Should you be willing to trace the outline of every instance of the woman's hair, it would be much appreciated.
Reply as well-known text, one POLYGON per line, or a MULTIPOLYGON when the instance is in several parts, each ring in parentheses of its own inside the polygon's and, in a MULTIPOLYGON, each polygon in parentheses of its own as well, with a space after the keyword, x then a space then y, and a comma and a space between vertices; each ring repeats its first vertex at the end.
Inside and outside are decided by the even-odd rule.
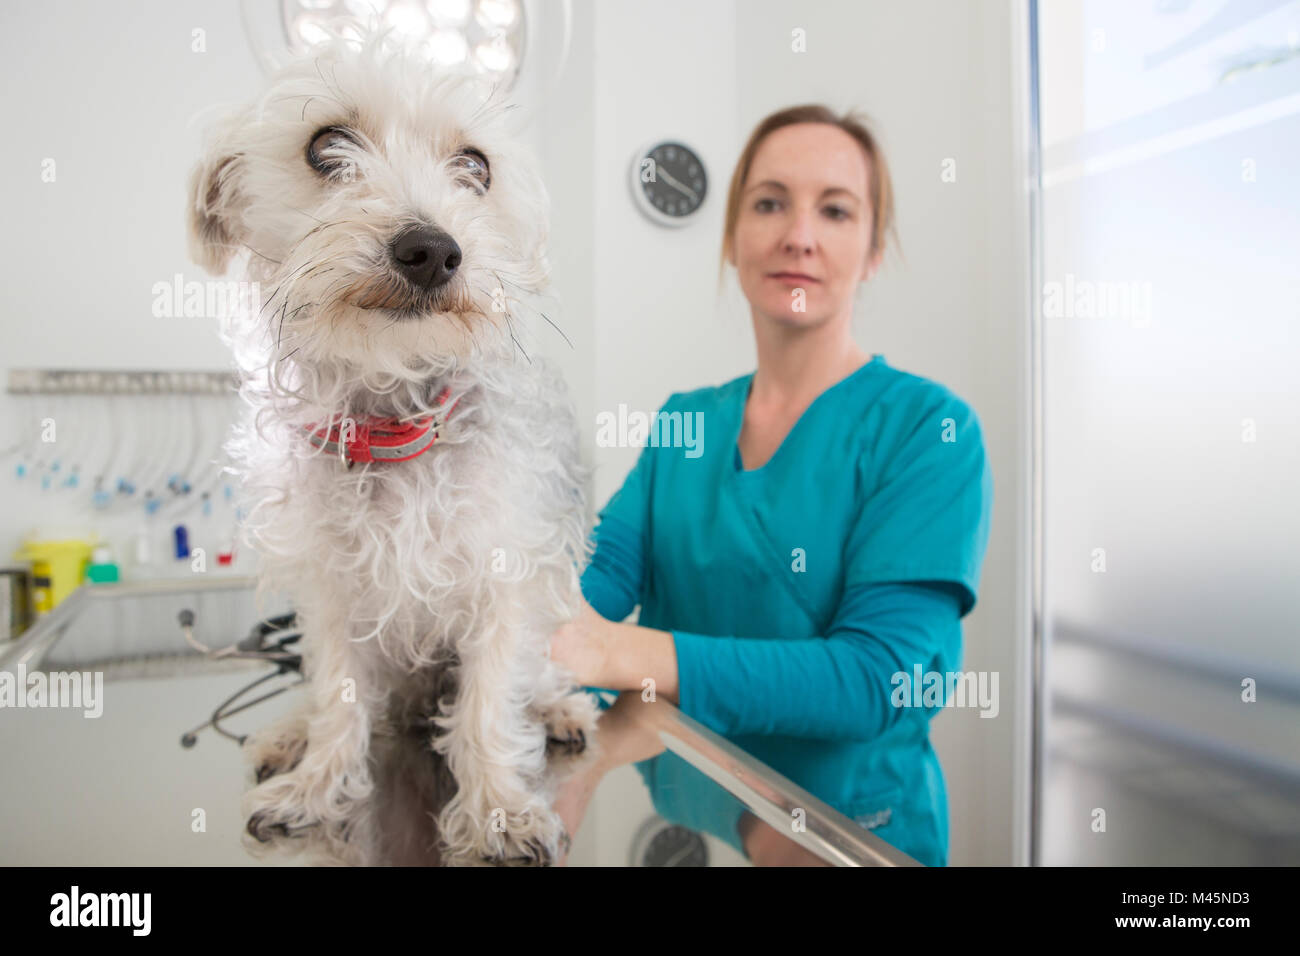
POLYGON ((886 233, 892 234, 896 243, 898 239, 894 221, 894 203, 892 182, 887 163, 880 147, 864 118, 851 111, 840 118, 824 105, 811 104, 786 108, 769 115, 756 126, 742 151, 732 175, 727 201, 720 267, 720 275, 726 264, 728 247, 733 242, 736 223, 739 216, 741 197, 754 158, 760 145, 769 134, 781 128, 798 123, 824 123, 843 130, 859 143, 867 157, 869 166, 869 196, 873 217, 870 253, 872 257, 884 250, 886 233))

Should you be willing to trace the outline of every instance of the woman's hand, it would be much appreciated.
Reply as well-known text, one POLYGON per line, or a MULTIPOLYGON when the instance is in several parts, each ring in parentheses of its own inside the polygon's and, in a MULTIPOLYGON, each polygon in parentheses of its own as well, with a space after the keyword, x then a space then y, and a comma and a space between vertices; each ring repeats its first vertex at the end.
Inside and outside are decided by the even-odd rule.
POLYGON ((555 631, 550 638, 550 656, 553 661, 573 673, 580 685, 592 687, 608 687, 610 668, 611 623, 594 610, 584 598, 578 614, 555 631))
POLYGON ((646 760, 656 756, 666 750, 653 723, 645 719, 649 715, 642 709, 655 707, 656 703, 643 701, 641 691, 623 691, 610 708, 602 712, 597 726, 601 759, 606 769, 646 760))
POLYGON ((830 866, 827 862, 757 818, 750 811, 746 811, 738 828, 747 857, 754 866, 777 866, 781 867, 804 866, 830 866))
MULTIPOLYGON (((597 760, 561 782, 553 807, 563 820, 567 834, 576 835, 579 830, 589 802, 604 776, 609 770, 624 764, 638 762, 656 756, 665 749, 656 732, 643 724, 636 708, 652 707, 656 704, 643 702, 639 691, 622 692, 615 703, 601 714, 597 723, 596 740, 597 760)), ((566 848, 559 865, 567 865, 568 852, 566 848)))
POLYGON ((578 615, 557 628, 550 637, 550 660, 572 673, 581 686, 620 691, 645 687, 647 679, 654 682, 656 694, 677 706, 678 701, 677 664, 673 632, 606 620, 583 599, 578 615))

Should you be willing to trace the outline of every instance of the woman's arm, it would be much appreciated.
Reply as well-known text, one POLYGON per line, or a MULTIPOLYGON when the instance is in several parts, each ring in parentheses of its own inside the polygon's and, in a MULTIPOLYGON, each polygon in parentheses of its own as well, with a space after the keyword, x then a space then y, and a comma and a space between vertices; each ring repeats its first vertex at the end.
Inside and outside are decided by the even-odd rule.
POLYGON ((638 517, 635 513, 629 515, 623 507, 612 513, 608 507, 590 536, 594 550, 581 578, 581 589, 586 602, 606 620, 623 621, 640 601, 644 582, 644 560, 643 531, 641 526, 630 524, 629 520, 638 517))
POLYGON ((673 633, 609 620, 588 604, 583 607, 577 616, 560 627, 551 637, 551 657, 574 673, 583 685, 621 691, 644 689, 643 680, 654 679, 656 697, 662 697, 677 705, 677 664, 673 633))
POLYGON ((909 688, 917 666, 925 673, 939 666, 956 667, 960 660, 960 591, 947 581, 861 585, 846 592, 830 631, 820 638, 790 640, 701 635, 678 630, 671 632, 606 621, 589 609, 555 633, 551 654, 567 663, 584 683, 619 690, 640 690, 646 677, 655 680, 656 693, 723 735, 758 734, 837 739, 874 739, 894 725, 903 709, 892 704, 895 693, 905 677, 909 688))
POLYGON ((646 543, 650 521, 649 502, 654 479, 653 447, 646 445, 619 489, 599 512, 597 523, 590 536, 592 551, 590 560, 581 577, 581 588, 586 601, 604 618, 613 621, 623 621, 641 600, 646 578, 646 543))
POLYGON ((828 866, 832 865, 779 831, 758 819, 752 812, 746 810, 741 816, 737 829, 747 858, 756 866, 828 866))

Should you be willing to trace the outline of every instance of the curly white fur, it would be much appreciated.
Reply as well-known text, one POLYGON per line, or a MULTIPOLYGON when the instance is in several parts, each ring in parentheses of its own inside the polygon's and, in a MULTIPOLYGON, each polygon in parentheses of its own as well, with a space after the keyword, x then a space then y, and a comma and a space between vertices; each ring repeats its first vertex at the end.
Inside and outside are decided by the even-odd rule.
POLYGON ((380 33, 356 42, 337 37, 282 69, 259 100, 216 125, 191 183, 190 234, 194 259, 217 273, 235 256, 262 291, 261 309, 245 308, 225 323, 250 413, 227 446, 242 478, 246 535, 263 560, 263 588, 292 594, 302 627, 307 700, 303 711, 251 737, 246 746, 260 782, 245 797, 248 849, 311 847, 322 860, 357 864, 554 862, 567 835, 551 806, 556 783, 575 767, 584 742, 594 740, 596 705, 547 657, 548 636, 579 607, 579 574, 587 558, 586 518, 576 425, 561 378, 537 356, 523 353, 521 316, 546 286, 547 195, 530 156, 508 132, 505 103, 468 80, 436 74, 380 33), (434 448, 414 460, 347 467, 306 440, 306 426, 425 413, 445 385, 460 401, 434 448), (418 299, 394 272, 388 244, 402 230, 423 222, 455 237, 464 259, 432 309, 412 318, 391 311, 418 299), (324 176, 307 161, 306 147, 320 129, 346 125, 357 144, 340 150, 348 175, 324 176), (491 180, 486 192, 467 183, 454 158, 467 145, 488 157, 491 180))

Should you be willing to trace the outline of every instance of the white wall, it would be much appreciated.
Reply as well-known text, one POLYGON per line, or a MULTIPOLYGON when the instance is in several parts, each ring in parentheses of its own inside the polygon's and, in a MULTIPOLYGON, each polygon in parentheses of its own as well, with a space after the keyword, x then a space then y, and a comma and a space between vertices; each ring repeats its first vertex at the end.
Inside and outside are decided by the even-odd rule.
POLYGON ((0 54, 7 97, 8 148, 0 154, 0 176, 7 227, 0 236, 0 253, 8 278, 0 294, 5 314, 0 331, 0 365, 135 368, 212 368, 226 365, 213 325, 202 319, 161 319, 151 316, 153 283, 193 271, 185 249, 185 184, 190 165, 197 157, 200 129, 190 120, 203 106, 241 100, 257 91, 260 78, 240 23, 237 4, 179 2, 6 4, 0 17, 0 54), (207 53, 191 53, 191 29, 207 30, 207 53), (57 181, 41 182, 42 161, 55 159, 57 181))

